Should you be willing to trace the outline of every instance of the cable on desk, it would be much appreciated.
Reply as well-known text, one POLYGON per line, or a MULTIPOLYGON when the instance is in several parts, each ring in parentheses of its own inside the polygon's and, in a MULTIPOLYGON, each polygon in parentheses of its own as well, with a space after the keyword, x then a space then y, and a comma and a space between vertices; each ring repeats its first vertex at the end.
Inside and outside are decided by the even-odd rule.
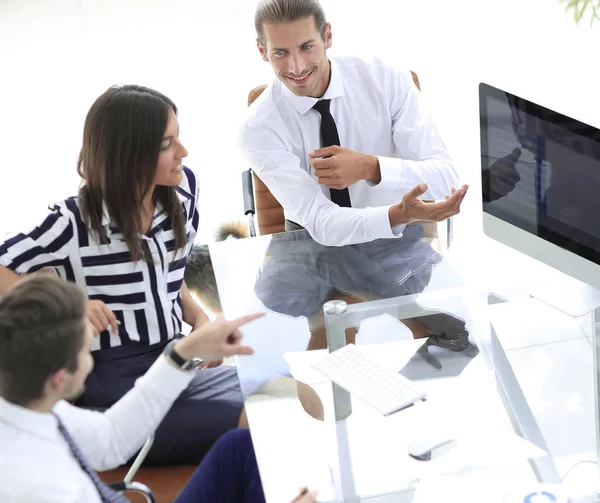
POLYGON ((576 463, 562 476, 561 481, 561 482, 565 482, 564 481, 567 477, 577 466, 585 463, 598 464, 598 461, 595 459, 589 459, 585 460, 581 460, 576 463))

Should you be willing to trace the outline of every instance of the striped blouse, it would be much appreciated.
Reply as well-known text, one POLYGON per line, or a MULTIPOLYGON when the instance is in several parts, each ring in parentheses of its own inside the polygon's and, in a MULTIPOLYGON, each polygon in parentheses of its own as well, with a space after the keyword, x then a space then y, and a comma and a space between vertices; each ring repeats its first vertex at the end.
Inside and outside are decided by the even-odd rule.
POLYGON ((142 246, 152 254, 153 264, 143 261, 133 262, 127 246, 117 228, 112 225, 105 207, 102 223, 107 230, 109 244, 98 244, 94 234, 82 218, 77 198, 73 197, 50 206, 48 214, 40 224, 26 232, 7 235, 0 243, 0 264, 20 274, 33 272, 45 268, 53 268, 62 278, 73 282, 83 289, 89 298, 103 301, 120 322, 119 333, 114 335, 108 328, 94 340, 93 350, 106 349, 135 341, 148 345, 168 340, 179 334, 182 327, 182 315, 181 290, 187 256, 193 244, 198 229, 199 217, 197 208, 198 186, 195 174, 188 168, 184 168, 184 179, 176 190, 185 216, 187 244, 183 250, 174 250, 174 231, 165 209, 160 204, 156 207, 150 231, 147 236, 142 236, 142 246))

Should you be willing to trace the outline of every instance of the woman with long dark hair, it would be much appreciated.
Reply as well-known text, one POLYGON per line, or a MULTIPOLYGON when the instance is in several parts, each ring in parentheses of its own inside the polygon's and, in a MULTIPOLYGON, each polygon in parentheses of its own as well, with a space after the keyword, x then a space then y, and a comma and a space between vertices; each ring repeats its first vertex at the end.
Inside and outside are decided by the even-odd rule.
MULTIPOLYGON (((53 268, 63 279, 76 283, 88 296, 87 314, 96 334, 93 349, 95 367, 86 384, 86 390, 76 405, 103 410, 121 398, 148 369, 171 340, 180 336, 183 321, 195 328, 207 321, 207 317, 191 296, 183 280, 187 256, 196 236, 199 219, 197 207, 198 185, 195 174, 181 163, 188 153, 180 140, 176 106, 169 98, 149 88, 129 85, 111 87, 97 99, 87 114, 78 166, 82 184, 78 195, 52 205, 39 225, 24 232, 12 234, 0 242, 0 295, 19 279, 18 275, 53 268)), ((234 367, 219 367, 219 362, 205 362, 158 428, 153 449, 146 460, 150 463, 197 463, 223 433, 237 426, 244 405, 234 367)), ((130 421, 143 421, 144 417, 132 417, 130 421)))

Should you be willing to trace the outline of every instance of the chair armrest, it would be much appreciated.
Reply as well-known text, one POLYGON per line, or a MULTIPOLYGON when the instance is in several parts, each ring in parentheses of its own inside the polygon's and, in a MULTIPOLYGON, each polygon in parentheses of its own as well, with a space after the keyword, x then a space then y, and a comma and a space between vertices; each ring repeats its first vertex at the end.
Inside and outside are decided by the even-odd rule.
POLYGON ((447 219, 447 238, 446 249, 449 249, 451 244, 453 240, 453 221, 452 217, 451 217, 447 219))
POLYGON ((120 493, 133 492, 143 495, 148 503, 156 503, 156 500, 152 492, 146 485, 136 482, 124 483, 126 482, 120 482, 107 485, 114 490, 120 493))
POLYGON ((126 484, 131 483, 135 475, 145 459, 149 452, 153 444, 154 440, 154 434, 148 438, 140 451, 136 457, 125 477, 124 482, 126 484))
POLYGON ((252 173, 250 168, 242 173, 242 182, 244 205, 244 214, 246 215, 250 214, 255 215, 255 204, 253 188, 252 173))
POLYGON ((242 184, 244 204, 244 214, 248 216, 248 233, 250 237, 256 236, 256 228, 254 219, 255 215, 255 202, 252 170, 248 169, 242 173, 242 184))

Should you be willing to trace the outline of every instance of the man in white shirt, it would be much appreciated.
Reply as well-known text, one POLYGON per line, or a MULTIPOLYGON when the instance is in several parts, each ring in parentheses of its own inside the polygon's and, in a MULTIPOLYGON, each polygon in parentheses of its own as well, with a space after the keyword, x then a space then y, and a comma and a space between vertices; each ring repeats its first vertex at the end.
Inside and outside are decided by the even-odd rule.
MULTIPOLYGON (((180 393, 190 382, 201 358, 211 362, 233 354, 252 354, 252 349, 241 344, 240 326, 257 318, 260 314, 246 316, 233 321, 221 319, 206 323, 186 337, 173 341, 150 369, 123 398, 104 413, 80 409, 67 402, 83 393, 85 381, 93 366, 90 349, 93 338, 92 327, 87 322, 84 295, 74 284, 46 275, 35 275, 21 281, 0 298, 0 502, 5 503, 28 503, 37 502, 74 503, 123 502, 128 501, 100 481, 94 470, 110 469, 125 463, 154 431, 180 393)), ((229 438, 229 442, 217 442, 178 499, 177 503, 220 501, 264 501, 248 430, 233 430, 224 436, 229 438), (233 457, 242 460, 234 466, 233 457), (245 448, 243 455, 234 451, 245 448), (252 472, 254 481, 246 479, 252 472), (247 494, 250 487, 255 495, 247 494)), ((310 493, 297 500, 308 503, 314 501, 314 494, 310 493)))
POLYGON ((284 208, 286 218, 305 228, 317 242, 325 245, 338 246, 401 236, 405 225, 416 220, 443 220, 458 212, 467 187, 463 186, 447 200, 437 203, 425 203, 419 200, 444 200, 457 184, 458 178, 449 155, 408 73, 399 71, 375 59, 367 61, 356 58, 328 58, 326 51, 332 44, 331 28, 317 0, 262 0, 258 6, 255 19, 258 48, 263 59, 271 64, 277 77, 254 103, 238 137, 238 143, 254 170, 284 208), (314 105, 327 99, 339 134, 340 146, 322 147, 320 132, 321 117, 314 105), (341 207, 330 200, 330 189, 340 190, 348 188, 352 207, 341 207), (418 188, 421 183, 428 184, 425 190, 418 188))
POLYGON ((398 71, 375 58, 368 60, 351 57, 327 57, 327 50, 332 45, 332 31, 318 0, 261 0, 257 8, 255 18, 257 45, 263 60, 270 63, 277 77, 252 105, 238 136, 238 144, 255 172, 283 207, 288 231, 304 227, 316 243, 305 256, 313 255, 314 261, 284 256, 292 247, 280 246, 285 237, 270 246, 269 253, 273 260, 267 264, 254 290, 268 308, 290 315, 310 315, 321 309, 329 290, 366 291, 378 297, 405 295, 420 292, 428 283, 432 267, 440 258, 423 239, 423 227, 411 223, 417 221, 442 221, 458 213, 468 187, 456 189, 458 178, 450 157, 424 105, 409 72, 398 71), (327 250, 322 247, 351 247, 351 250, 327 250), (357 284, 357 277, 366 278, 366 283, 357 284))

